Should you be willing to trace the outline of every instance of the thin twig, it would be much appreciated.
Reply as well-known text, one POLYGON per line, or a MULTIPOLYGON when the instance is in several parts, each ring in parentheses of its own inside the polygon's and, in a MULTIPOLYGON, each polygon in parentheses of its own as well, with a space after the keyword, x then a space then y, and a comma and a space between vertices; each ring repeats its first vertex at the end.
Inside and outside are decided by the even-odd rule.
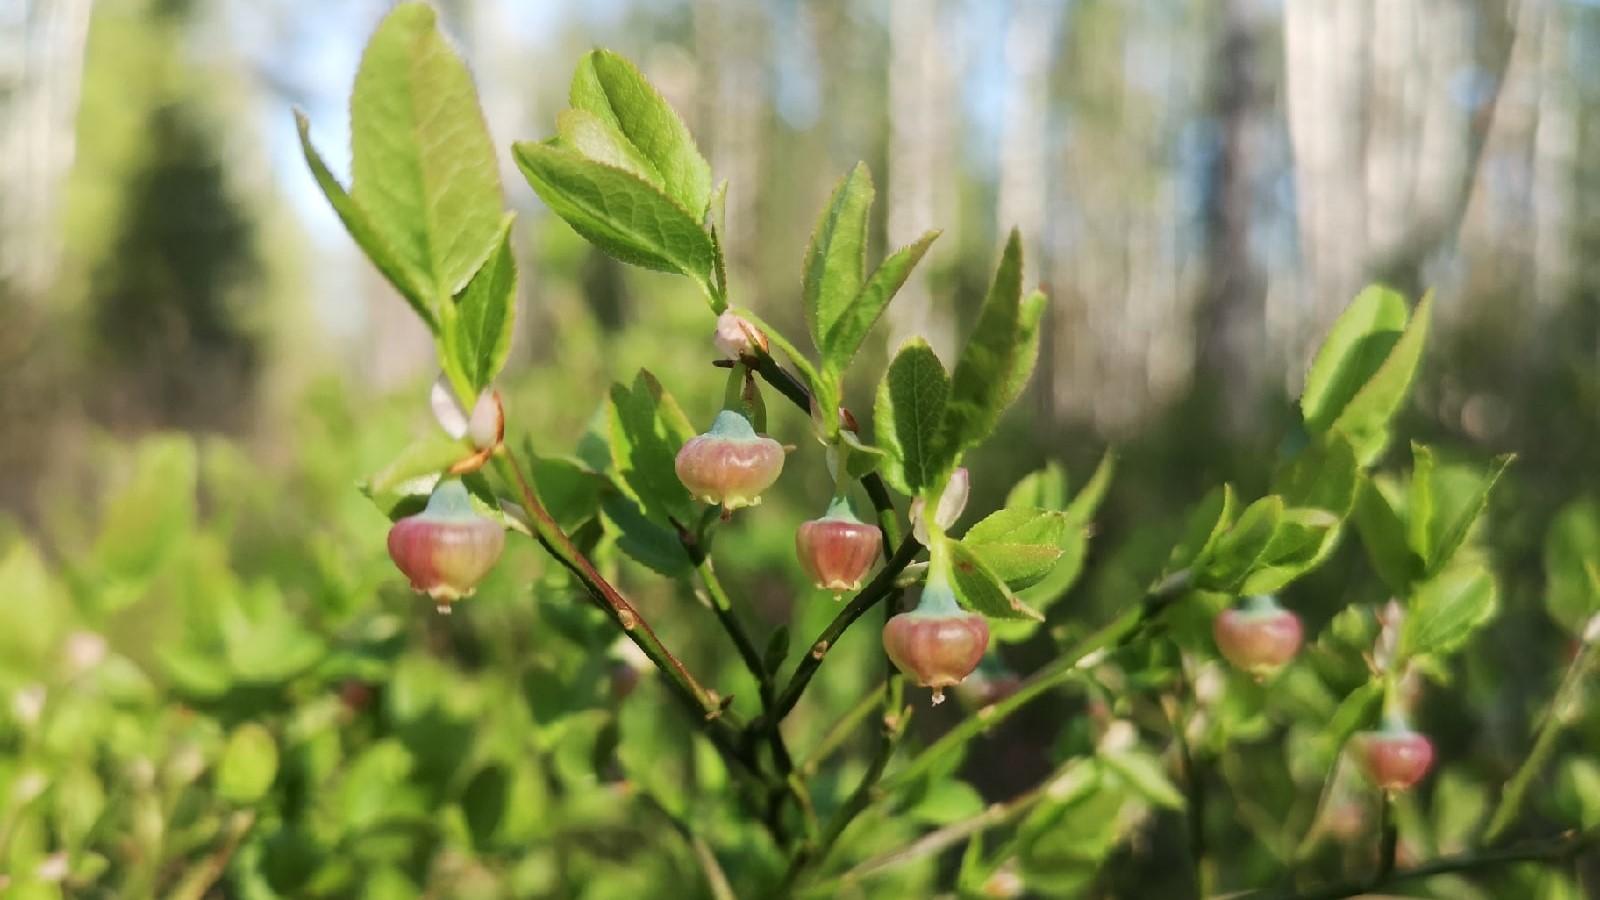
POLYGON ((1303 892, 1264 889, 1223 895, 1229 900, 1336 900, 1368 893, 1406 881, 1438 875, 1471 872, 1521 862, 1555 862, 1568 859, 1593 845, 1600 837, 1600 829, 1584 832, 1569 831, 1538 840, 1497 848, 1490 848, 1441 857, 1419 865, 1394 869, 1380 879, 1367 878, 1329 884, 1303 892))
POLYGON ((849 626, 862 615, 890 595, 897 592, 895 581, 901 570, 914 559, 923 548, 913 537, 907 536, 883 568, 836 616, 812 644, 808 652, 801 660, 782 691, 778 695, 772 714, 766 719, 769 727, 782 720, 796 705, 818 667, 849 626))
POLYGON ((503 480, 514 486, 540 544, 576 577, 599 607, 610 615, 623 631, 660 670, 673 690, 687 707, 699 713, 709 737, 723 755, 738 762, 751 774, 759 775, 760 771, 753 758, 739 746, 733 729, 724 718, 721 697, 701 685, 677 657, 664 646, 648 623, 619 591, 606 580, 560 528, 544 507, 515 457, 507 448, 493 457, 503 480))
POLYGON ((1534 779, 1544 768, 1555 749, 1556 739, 1560 732, 1566 708, 1581 685, 1593 659, 1594 641, 1588 640, 1587 637, 1565 673, 1560 683, 1536 735, 1532 748, 1504 788, 1487 826, 1483 840, 1487 844, 1496 842, 1514 822, 1522 807, 1526 794, 1534 779))
POLYGON ((1100 656, 1101 652, 1122 646, 1129 641, 1170 602, 1187 590, 1189 582, 1188 570, 1183 570, 1168 577, 1150 589, 1138 604, 1024 680, 1015 692, 977 711, 923 750, 889 779, 885 787, 891 790, 909 782, 930 770, 950 751, 1007 718, 1038 696, 1070 680, 1085 663, 1100 656))

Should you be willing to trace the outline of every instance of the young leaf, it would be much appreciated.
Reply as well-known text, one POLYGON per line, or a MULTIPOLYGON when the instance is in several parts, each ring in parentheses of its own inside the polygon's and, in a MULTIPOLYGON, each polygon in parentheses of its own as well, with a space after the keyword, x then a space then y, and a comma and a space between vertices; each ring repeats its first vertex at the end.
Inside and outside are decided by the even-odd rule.
POLYGON ((1237 499, 1230 484, 1225 484, 1208 492, 1188 516, 1183 536, 1171 552, 1163 574, 1168 574, 1196 566, 1201 561, 1208 558, 1216 544, 1235 520, 1237 499))
POLYGON ((1366 479, 1359 491, 1353 514, 1355 524, 1373 568, 1395 595, 1406 595, 1413 581, 1422 576, 1422 562, 1411 550, 1406 538, 1406 524, 1376 479, 1366 479))
POLYGON ((1184 797, 1168 776, 1159 758, 1147 752, 1134 748, 1102 751, 1097 754, 1108 770, 1136 794, 1153 805, 1168 809, 1182 809, 1185 804, 1184 797))
POLYGON ((594 50, 587 54, 576 69, 569 93, 569 101, 574 108, 588 113, 614 130, 657 172, 664 192, 698 220, 706 214, 712 187, 711 170, 679 116, 629 60, 608 50, 594 50))
POLYGON ((1065 514, 1058 511, 1033 508, 1004 508, 993 513, 970 528, 960 541, 982 559, 992 572, 1015 591, 1038 583, 1051 573, 1063 553, 1062 543, 1069 529, 1065 514))
POLYGON ((1307 427, 1315 434, 1327 431, 1352 399, 1378 370, 1401 336, 1407 322, 1407 309, 1403 298, 1397 291, 1374 284, 1361 291, 1339 317, 1321 347, 1307 376, 1301 399, 1301 407, 1307 427))
POLYGON ((874 197, 871 175, 864 163, 859 163, 837 186, 812 235, 804 260, 802 287, 805 318, 815 346, 826 355, 828 350, 828 336, 861 290, 865 274, 865 253, 867 241, 867 216, 874 197))
POLYGON ((370 497, 381 506, 385 505, 384 496, 396 491, 409 481, 438 474, 458 462, 472 455, 473 451, 460 440, 435 432, 429 436, 411 443, 391 462, 368 479, 364 487, 370 497))
POLYGON ((989 435, 1004 409, 1008 382, 1020 354, 1021 290, 1022 253, 1019 233, 1013 230, 1007 243, 992 286, 984 303, 974 330, 964 347, 951 378, 950 398, 942 436, 939 443, 938 469, 951 464, 960 451, 979 442, 989 435))
POLYGON ((897 490, 908 495, 918 494, 932 483, 937 474, 938 460, 936 448, 950 390, 949 382, 942 365, 929 345, 919 337, 905 343, 892 361, 878 390, 874 414, 877 441, 888 453, 882 467, 883 474, 897 490))
POLYGON ((1051 461, 1043 468, 1028 474, 1018 481, 1007 494, 1004 507, 1031 507, 1043 509, 1060 510, 1067 504, 1067 476, 1063 467, 1058 463, 1051 461))
POLYGON ((557 115, 557 128, 560 144, 592 160, 630 172, 665 193, 665 185, 660 173, 649 159, 612 126, 594 114, 582 109, 566 109, 557 115))
POLYGON ((1479 563, 1470 563, 1450 568, 1418 586, 1408 606, 1401 632, 1399 654, 1404 659, 1423 653, 1439 658, 1448 655, 1464 644, 1475 630, 1492 618, 1497 608, 1497 590, 1492 574, 1479 563))
POLYGON ((427 274, 431 296, 443 299, 460 291, 494 249, 503 224, 504 204, 495 154, 469 72, 436 27, 434 10, 426 4, 414 2, 397 5, 369 40, 357 73, 351 101, 352 184, 349 195, 390 247, 414 269, 427 274))
POLYGON ((696 513, 689 494, 677 476, 674 463, 677 452, 694 433, 677 404, 648 371, 640 370, 631 388, 615 384, 611 390, 610 417, 610 436, 613 460, 620 483, 641 505, 645 514, 663 525, 670 516, 686 522, 696 513))
POLYGON ((1337 544, 1340 520, 1328 511, 1314 508, 1299 507, 1286 509, 1270 542, 1237 591, 1245 595, 1276 592, 1321 563, 1337 544))
POLYGON ((710 296, 714 251, 711 240, 696 218, 663 193, 631 172, 592 160, 562 146, 521 141, 512 147, 516 162, 531 186, 544 202, 582 236, 621 261, 655 270, 683 274, 695 279, 710 296))
POLYGON ((264 726, 254 723, 246 723, 235 730, 229 737, 218 765, 216 790, 225 801, 237 804, 251 804, 264 797, 275 779, 278 766, 278 753, 274 739, 264 726))
POLYGON ((431 331, 437 332, 439 327, 432 303, 433 290, 430 278, 398 253, 374 225, 366 211, 359 207, 334 177, 310 141, 308 120, 302 112, 295 110, 295 117, 303 154, 316 182, 351 236, 371 262, 411 306, 431 331))
POLYGON ((1116 468, 1116 457, 1112 451, 1106 450, 1091 477, 1067 506, 1065 510, 1069 522, 1086 527, 1103 501, 1116 468))
POLYGON ((825 366, 842 371, 858 351, 867 334, 895 295, 903 285, 940 232, 929 231, 916 241, 887 257, 854 298, 839 314, 823 339, 821 349, 825 366))
MULTIPOLYGON (((1476 467, 1457 464, 1429 465, 1429 512, 1425 533, 1419 536, 1422 546, 1413 545, 1425 562, 1424 576, 1430 576, 1443 570, 1456 555, 1486 507, 1490 493, 1513 458, 1510 454, 1495 458, 1488 470, 1480 470, 1476 467)), ((1422 470, 1418 466, 1413 472, 1413 495, 1416 482, 1422 479, 1422 470)), ((1416 515, 1416 506, 1413 500, 1412 515, 1416 515)))
POLYGON ((956 541, 945 539, 944 548, 949 555, 951 584, 963 606, 988 617, 1002 619, 1031 619, 1042 622, 1043 616, 1022 602, 973 550, 956 541))
POLYGON ((1002 410, 1010 405, 1021 393, 1032 374, 1039 355, 1041 327, 1048 298, 1042 291, 1034 290, 1023 299, 1019 311, 1016 354, 1006 376, 998 404, 1002 410))
POLYGON ((1570 503, 1559 511, 1545 537, 1543 555, 1547 586, 1546 604, 1551 616, 1571 633, 1581 633, 1590 619, 1600 611, 1600 582, 1589 563, 1600 558, 1600 504, 1591 498, 1581 498, 1570 503))
POLYGON ((1224 591, 1233 591, 1259 564, 1277 533, 1284 514, 1282 497, 1270 495, 1257 500, 1241 512, 1236 522, 1215 540, 1209 551, 1196 561, 1196 583, 1202 587, 1224 591))
POLYGON ((1386 447, 1389 437, 1388 426, 1403 402, 1418 368, 1431 320, 1432 296, 1429 292, 1417 305, 1404 331, 1376 371, 1342 409, 1332 427, 1349 438, 1362 465, 1370 465, 1386 447))
POLYGON ((1353 449, 1342 435, 1330 432, 1318 435, 1292 459, 1280 467, 1273 477, 1273 492, 1283 496, 1286 502, 1296 506, 1324 509, 1341 519, 1349 515, 1354 505, 1360 481, 1360 469, 1353 449))
POLYGON ((459 368, 476 392, 488 386, 503 368, 510 349, 517 285, 517 270, 510 240, 510 216, 505 231, 497 248, 456 299, 452 314, 445 317, 448 342, 459 368))

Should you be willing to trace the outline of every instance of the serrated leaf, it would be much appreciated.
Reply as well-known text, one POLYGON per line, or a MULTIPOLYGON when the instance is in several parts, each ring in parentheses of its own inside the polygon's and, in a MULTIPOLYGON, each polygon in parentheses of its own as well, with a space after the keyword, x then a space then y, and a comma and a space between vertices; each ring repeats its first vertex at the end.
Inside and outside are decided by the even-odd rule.
POLYGON ((1341 519, 1349 515, 1354 505, 1360 482, 1360 469, 1353 449, 1343 436, 1335 433, 1327 433, 1317 436, 1292 459, 1281 465, 1273 477, 1273 492, 1284 497, 1286 502, 1299 507, 1312 507, 1327 510, 1341 519))
POLYGON ((543 457, 530 454, 533 485, 540 500, 560 527, 569 533, 597 515, 600 493, 610 484, 607 479, 586 470, 574 460, 558 457, 543 457))
POLYGON ((1064 468, 1058 463, 1050 462, 1043 468, 1030 473, 1018 481, 1008 493, 1005 502, 1005 507, 1030 507, 1057 510, 1064 508, 1067 502, 1068 492, 1067 476, 1064 468))
POLYGON ((1417 305, 1404 331, 1380 366, 1340 412, 1332 427, 1349 438, 1360 462, 1369 466, 1382 452, 1388 444, 1390 422, 1403 403, 1421 360, 1431 320, 1432 296, 1429 292, 1417 305))
POLYGON ((504 207, 496 157, 469 72, 436 27, 434 10, 425 3, 402 3, 386 16, 365 48, 351 97, 352 201, 369 216, 371 226, 385 236, 385 243, 419 272, 426 273, 431 296, 443 299, 461 290, 493 250, 501 229, 504 207))
POLYGON ((310 141, 308 119, 297 109, 295 115, 303 156, 317 184, 352 238, 382 275, 412 307, 430 331, 437 332, 439 327, 431 299, 433 290, 430 278, 401 256, 372 222, 367 212, 359 207, 335 178, 310 141))
POLYGON ((1022 392, 1036 365, 1040 349, 1041 329, 1048 298, 1042 291, 1034 290, 1022 300, 1018 316, 1018 328, 1016 338, 1017 349, 1004 381, 998 405, 1003 409, 1010 406, 1022 392))
POLYGON ((1436 463, 1431 451, 1419 444, 1413 444, 1414 461, 1408 515, 1408 544, 1423 563, 1422 577, 1430 576, 1445 568, 1463 544, 1487 505, 1489 494, 1512 459, 1510 455, 1498 457, 1486 472, 1473 466, 1436 463))
POLYGON ((837 185, 812 234, 804 259, 802 281, 802 296, 805 319, 815 347, 828 358, 828 337, 851 303, 861 291, 865 275, 865 255, 867 240, 867 217, 875 194, 870 173, 864 163, 859 164, 837 185))
POLYGON ((1171 553, 1163 574, 1168 574, 1192 567, 1199 561, 1208 557, 1216 543, 1232 524, 1237 512, 1237 501, 1230 483, 1211 490, 1188 515, 1183 535, 1171 553))
POLYGON ((557 115, 557 132, 562 146, 569 148, 592 160, 627 171, 666 193, 662 176, 649 159, 623 135, 603 119, 585 109, 566 109, 557 115))
POLYGON ((1102 751, 1097 754, 1102 763, 1136 794, 1153 805, 1168 809, 1181 809, 1185 804, 1185 798, 1168 776, 1159 758, 1145 751, 1136 749, 1102 751))
POLYGON ((1546 581, 1546 606, 1551 616, 1572 634, 1581 634, 1589 620, 1600 611, 1600 581, 1590 564, 1600 558, 1600 503, 1588 497, 1570 502, 1557 513, 1545 538, 1543 552, 1546 581))
POLYGON ((517 270, 510 238, 511 219, 508 215, 504 232, 496 249, 455 300, 453 316, 446 316, 446 338, 460 370, 476 393, 490 385, 503 368, 510 351, 517 286, 517 270))
POLYGON ((235 730, 229 737, 218 765, 216 787, 219 796, 232 803, 249 804, 260 800, 270 788, 275 778, 278 764, 278 754, 275 741, 268 730, 257 723, 246 723, 235 730))
POLYGON ((1276 592, 1321 563, 1336 545, 1340 520, 1326 510, 1298 507, 1286 509, 1268 546, 1237 591, 1245 595, 1276 592))
POLYGON ((1256 501, 1242 511, 1235 522, 1217 538, 1208 551, 1195 561, 1196 584, 1204 588, 1230 592, 1236 590, 1243 581, 1258 565, 1278 531, 1284 512, 1282 497, 1270 495, 1256 501))
POLYGON ((1116 458, 1112 450, 1106 450, 1092 475, 1067 506, 1065 510, 1069 522, 1087 527, 1107 494, 1116 467, 1116 458))
POLYGON ((621 261, 659 271, 678 273, 691 277, 710 295, 715 252, 710 239, 696 217, 655 187, 631 172, 586 158, 574 150, 549 144, 523 142, 513 145, 515 161, 533 189, 551 209, 590 242, 621 261))
POLYGON ((888 453, 881 469, 885 477, 899 492, 914 496, 931 484, 938 473, 938 443, 950 388, 943 366, 927 342, 914 337, 903 345, 888 368, 878 390, 874 414, 877 444, 888 453))
POLYGON ((437 475, 473 453, 461 441, 441 434, 436 434, 410 443, 396 458, 366 481, 364 488, 370 497, 382 505, 381 497, 395 492, 408 482, 421 478, 437 475))
POLYGON ((940 232, 930 230, 914 242, 887 257, 846 307, 840 310, 825 335, 820 348, 825 366, 841 371, 847 366, 886 307, 903 285, 940 232))
POLYGON ((1404 298, 1397 291, 1375 284, 1360 292, 1335 322, 1319 351, 1307 376, 1301 399, 1301 409, 1308 428, 1314 433, 1326 432, 1360 390, 1376 374, 1406 327, 1407 313, 1404 298))
POLYGON ((631 387, 613 385, 608 409, 610 442, 613 464, 621 486, 641 505, 644 513, 664 527, 670 517, 689 522, 695 511, 690 495, 677 476, 674 464, 677 452, 694 433, 678 405, 648 371, 641 369, 631 387))
POLYGON ((1064 513, 1044 509, 1006 508, 995 512, 969 529, 961 542, 974 552, 992 572, 1014 590, 1032 586, 1048 576, 1063 553, 1061 543, 1066 535, 1068 524, 1064 513))
POLYGON ((949 557, 951 586, 964 607, 992 618, 1003 619, 1030 619, 1042 622, 1043 616, 1020 600, 973 550, 956 541, 947 539, 942 546, 949 557))
POLYGON ((1020 355, 1022 250, 1019 234, 1013 229, 1006 245, 993 283, 952 375, 945 425, 939 443, 936 470, 949 466, 961 451, 985 439, 992 431, 1005 407, 1007 384, 1020 355))
POLYGON ((1492 618, 1497 609, 1497 590, 1492 574, 1480 564, 1468 563, 1451 568, 1418 585, 1407 607, 1400 639, 1399 654, 1402 659, 1422 654, 1441 657, 1452 653, 1466 642, 1476 630, 1492 618))
POLYGON ((706 214, 712 190, 711 168, 697 148, 694 139, 678 115, 635 66, 624 57, 604 49, 588 52, 576 69, 569 93, 569 101, 574 108, 591 114, 620 135, 657 174, 664 192, 698 219, 706 214))
POLYGON ((1353 519, 1373 568, 1394 594, 1403 596, 1408 593, 1412 582, 1422 576, 1422 562, 1411 550, 1407 541, 1405 521, 1396 510, 1393 502, 1387 497, 1376 479, 1366 479, 1358 492, 1353 519))
POLYGON ((650 520, 633 500, 622 492, 602 492, 600 503, 601 511, 610 529, 617 534, 617 546, 632 559, 666 577, 673 578, 683 577, 693 571, 688 558, 676 533, 650 520))

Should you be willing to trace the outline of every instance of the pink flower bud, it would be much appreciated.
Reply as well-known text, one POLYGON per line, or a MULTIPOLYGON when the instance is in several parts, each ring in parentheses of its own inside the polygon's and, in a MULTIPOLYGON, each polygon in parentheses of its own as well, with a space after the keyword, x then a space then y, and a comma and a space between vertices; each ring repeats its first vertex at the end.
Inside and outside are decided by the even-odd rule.
POLYGON ((499 447, 503 440, 505 428, 504 408, 499 392, 491 387, 481 393, 476 401, 467 425, 467 435, 475 448, 481 451, 492 451, 499 447))
POLYGON ((730 311, 725 311, 717 319, 713 341, 719 352, 729 359, 737 361, 752 354, 753 349, 758 348, 764 352, 769 348, 768 337, 749 321, 730 311))
POLYGON ((988 646, 989 628, 984 616, 964 611, 959 607, 944 575, 936 570, 925 587, 918 606, 914 611, 898 614, 890 619, 883 630, 882 639, 885 650, 897 667, 920 685, 933 689, 932 701, 936 704, 943 702, 943 688, 959 684, 978 666, 988 646))
POLYGON ((1213 621, 1213 635, 1219 651, 1234 666, 1260 679, 1274 674, 1295 657, 1302 642, 1302 626, 1297 616, 1278 606, 1270 596, 1262 595, 1250 598, 1245 606, 1224 610, 1213 621))
MULTIPOLYGON (((966 467, 957 467, 952 473, 935 509, 934 520, 941 530, 948 529, 958 520, 967 503, 970 489, 970 476, 966 467)), ((930 545, 930 535, 923 517, 925 502, 922 496, 912 499, 909 511, 909 516, 915 538, 925 546, 930 545)))
POLYGON ((844 498, 835 498, 823 517, 803 523, 796 532, 796 550, 801 565, 816 586, 838 593, 857 590, 879 556, 882 537, 879 527, 862 522, 855 516, 844 498))
POLYGON ((439 612, 449 612, 449 604, 472 593, 477 585, 496 563, 504 547, 504 531, 501 524, 476 512, 464 487, 458 479, 439 483, 423 512, 398 520, 389 531, 388 547, 391 558, 417 591, 426 593, 439 603, 439 612))
POLYGON ((1385 791, 1396 792, 1408 790, 1426 776, 1432 765, 1434 757, 1434 748, 1427 737, 1401 724, 1392 724, 1382 730, 1362 732, 1352 737, 1352 746, 1364 771, 1372 782, 1385 791))
POLYGON ((693 496, 708 503, 719 504, 727 511, 758 504, 762 493, 776 481, 783 467, 785 452, 783 446, 773 439, 757 434, 748 420, 741 413, 726 409, 718 413, 711 430, 687 441, 677 454, 674 467, 680 480, 693 496))

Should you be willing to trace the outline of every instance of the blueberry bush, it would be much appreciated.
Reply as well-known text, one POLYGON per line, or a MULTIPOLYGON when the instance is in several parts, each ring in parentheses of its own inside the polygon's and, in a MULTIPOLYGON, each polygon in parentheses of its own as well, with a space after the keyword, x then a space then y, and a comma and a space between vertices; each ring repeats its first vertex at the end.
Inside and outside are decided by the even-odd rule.
POLYGON ((1512 458, 1464 459, 1395 434, 1429 336, 1432 302, 1373 285, 1353 299, 1309 363, 1295 427, 1253 487, 1222 484, 1199 498, 1166 498, 1169 520, 1141 522, 1126 548, 1090 545, 1117 466, 1109 453, 1074 492, 1062 463, 1001 482, 975 456, 1030 379, 1049 299, 1026 285, 1020 238, 1012 233, 953 361, 913 336, 875 373, 861 348, 939 234, 930 231, 868 263, 872 175, 861 165, 840 179, 797 257, 798 296, 751 302, 727 276, 723 197, 742 186, 718 182, 681 119, 630 61, 601 49, 580 58, 553 136, 508 148, 532 193, 577 235, 619 262, 657 272, 660 300, 704 317, 703 342, 673 351, 681 369, 639 370, 606 389, 566 364, 507 370, 520 279, 499 162, 467 70, 422 3, 401 3, 376 28, 352 88, 350 184, 333 175, 297 118, 307 166, 354 241, 433 335, 439 372, 425 428, 410 413, 424 398, 361 408, 314 391, 298 421, 296 461, 271 481, 229 443, 160 436, 139 444, 98 513, 60 524, 75 552, 53 560, 19 535, 1 545, 0 685, 11 699, 0 725, 0 869, 8 897, 988 896, 1346 896, 1383 889, 1452 897, 1579 896, 1600 816, 1600 768, 1563 739, 1595 732, 1582 716, 1600 622, 1600 506, 1577 499, 1558 516, 1545 543, 1544 598, 1564 637, 1538 652, 1550 686, 1542 709, 1492 720, 1510 754, 1469 753, 1459 730, 1429 730, 1495 671, 1477 648, 1492 640, 1503 593, 1485 515, 1512 458), (753 611, 778 585, 803 586, 783 622, 753 611), (1122 600, 1109 610, 1077 602, 1089 569, 1122 600), (1302 586, 1336 599, 1297 615, 1302 586))

